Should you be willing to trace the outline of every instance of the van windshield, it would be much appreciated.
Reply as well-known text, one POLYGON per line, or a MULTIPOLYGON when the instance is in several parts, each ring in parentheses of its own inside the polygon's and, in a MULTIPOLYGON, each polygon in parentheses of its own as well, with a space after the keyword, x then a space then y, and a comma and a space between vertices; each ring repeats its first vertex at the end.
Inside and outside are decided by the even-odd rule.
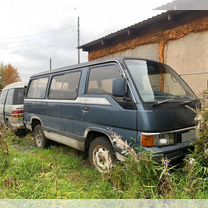
POLYGON ((180 77, 180 76, 169 67, 165 65, 152 61, 140 60, 130 59, 126 59, 125 62, 133 79, 137 89, 141 97, 144 102, 161 102, 165 101, 170 102, 179 102, 189 100, 193 100, 197 99, 197 98, 192 91, 187 85, 180 77))

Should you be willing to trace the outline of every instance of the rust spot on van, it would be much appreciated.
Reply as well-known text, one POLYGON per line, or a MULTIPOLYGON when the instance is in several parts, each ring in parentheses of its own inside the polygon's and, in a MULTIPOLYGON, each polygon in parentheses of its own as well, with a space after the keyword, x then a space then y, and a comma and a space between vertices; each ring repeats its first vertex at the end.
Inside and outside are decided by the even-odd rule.
POLYGON ((117 159, 121 161, 125 161, 125 157, 128 156, 132 156, 133 158, 137 158, 137 155, 135 151, 132 147, 130 147, 126 140, 125 140, 118 134, 113 132, 112 134, 111 132, 110 138, 111 142, 113 145, 117 159))

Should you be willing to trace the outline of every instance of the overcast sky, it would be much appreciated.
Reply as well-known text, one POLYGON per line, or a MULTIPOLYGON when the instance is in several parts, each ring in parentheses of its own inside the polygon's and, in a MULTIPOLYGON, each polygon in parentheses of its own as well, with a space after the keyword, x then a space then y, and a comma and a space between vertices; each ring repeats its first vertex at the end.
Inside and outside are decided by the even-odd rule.
MULTIPOLYGON (((23 80, 27 81, 32 74, 48 70, 49 68, 49 59, 52 58, 52 64, 53 68, 61 67, 77 63, 77 16, 80 16, 81 45, 123 28, 139 22, 150 17, 165 11, 158 11, 152 10, 155 8, 166 3, 171 2, 171 0, 130 0, 126 1, 116 0, 0 0, 0 62, 7 64, 9 63, 18 69, 23 80)), ((87 52, 81 52, 81 62, 87 61, 87 52)))

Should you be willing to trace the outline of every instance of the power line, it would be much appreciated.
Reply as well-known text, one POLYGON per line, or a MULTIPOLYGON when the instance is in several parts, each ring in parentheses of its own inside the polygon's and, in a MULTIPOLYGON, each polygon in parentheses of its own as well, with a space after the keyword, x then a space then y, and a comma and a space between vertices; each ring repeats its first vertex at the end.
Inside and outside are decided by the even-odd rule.
MULTIPOLYGON (((38 47, 41 46, 41 47, 45 45, 46 44, 41 45, 43 44, 39 44, 35 43, 37 44, 31 44, 27 45, 17 46, 10 47, 0 48, 3 50, 17 49, 21 49, 22 47, 22 49, 27 48, 25 49, 35 46, 35 49, 37 45, 38 47)), ((54 42, 51 43, 46 45, 51 45, 55 43, 59 43, 60 41, 71 40, 71 38, 69 37, 60 39, 53 40, 49 40, 54 42)))
POLYGON ((15 48, 11 49, 13 48, 7 49, 4 50, 9 50, 15 52, 17 52, 21 50, 27 51, 34 50, 47 47, 51 47, 52 46, 60 43, 61 42, 59 41, 64 42, 67 40, 67 41, 70 39, 65 39, 61 40, 57 41, 59 42, 54 42, 50 44, 40 46, 32 48, 24 48, 26 49, 19 47, 20 48, 17 47, 16 51, 15 48))
POLYGON ((42 40, 42 38, 47 38, 48 35, 50 39, 51 38, 59 36, 68 35, 70 31, 71 32, 75 33, 77 31, 75 30, 69 30, 69 32, 66 32, 58 34, 49 34, 45 37, 39 37, 23 40, 25 39, 15 41, 5 42, 1 42, 0 40, 0 44, 14 44, 24 42, 28 42, 36 40, 39 41, 37 40, 42 40))
MULTIPOLYGON (((5 38, 0 38, 0 40, 6 40, 15 39, 22 38, 20 39, 25 38, 26 38, 34 36, 40 36, 44 34, 57 32, 65 30, 70 30, 68 29, 72 27, 70 25, 69 27, 65 27, 61 29, 53 30, 52 30, 45 32, 33 34, 22 36, 17 36, 5 38)), ((74 28, 73 30, 75 30, 74 28)))
POLYGON ((48 66, 47 65, 41 66, 23 66, 19 65, 21 66, 17 66, 17 68, 31 69, 35 69, 44 68, 48 68, 48 66))

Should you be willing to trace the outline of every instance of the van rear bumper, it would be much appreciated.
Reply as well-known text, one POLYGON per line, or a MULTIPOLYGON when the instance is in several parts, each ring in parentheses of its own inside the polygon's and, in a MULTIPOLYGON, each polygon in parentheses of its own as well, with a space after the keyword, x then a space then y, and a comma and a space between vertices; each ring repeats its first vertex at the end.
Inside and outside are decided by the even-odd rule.
POLYGON ((24 129, 25 127, 23 123, 10 123, 11 127, 14 129, 24 129))

